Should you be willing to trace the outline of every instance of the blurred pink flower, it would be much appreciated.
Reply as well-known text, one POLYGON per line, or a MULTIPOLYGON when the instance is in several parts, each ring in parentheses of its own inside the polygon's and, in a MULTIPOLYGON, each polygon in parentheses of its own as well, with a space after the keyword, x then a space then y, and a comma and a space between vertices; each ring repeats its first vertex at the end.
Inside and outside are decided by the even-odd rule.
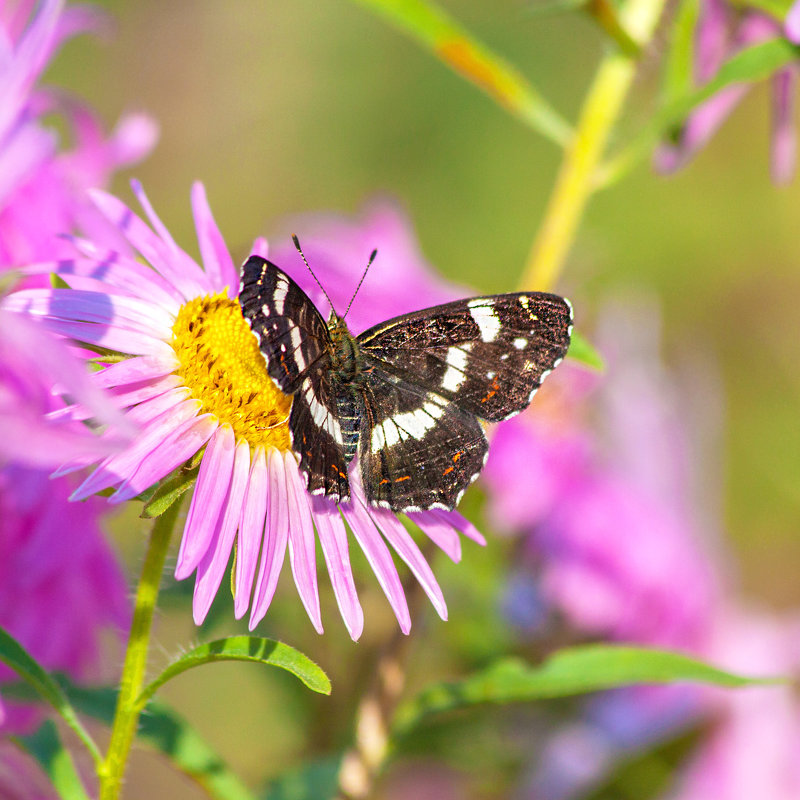
MULTIPOLYGON (((290 445, 287 423, 290 398, 280 393, 268 376, 256 340, 244 322, 237 301, 238 273, 209 209, 203 187, 197 183, 191 195, 203 268, 178 246, 155 213, 139 185, 133 188, 152 225, 152 229, 116 198, 99 191, 92 194, 98 207, 150 266, 80 239, 73 240, 83 257, 24 267, 26 276, 53 271, 74 288, 21 290, 5 299, 6 308, 40 317, 53 332, 130 356, 94 375, 97 385, 111 390, 118 404, 143 431, 133 447, 103 460, 72 496, 79 500, 112 487, 111 503, 132 499, 201 452, 202 458, 176 566, 176 577, 182 579, 197 571, 193 608, 196 622, 204 620, 222 580, 238 532, 235 580, 235 614, 240 618, 251 606, 250 627, 254 627, 267 612, 287 550, 296 586, 314 628, 322 632, 316 571, 315 527, 346 627, 355 640, 362 634, 363 618, 350 566, 344 517, 384 590, 404 632, 408 632, 411 622, 404 594, 387 542, 412 570, 443 619, 447 608, 431 569, 401 522, 391 512, 367 506, 356 469, 349 470, 354 499, 339 506, 308 494, 290 445)), ((457 512, 428 511, 407 516, 455 561, 460 557, 459 531, 482 543, 481 534, 457 512)), ((430 281, 420 268, 416 294, 420 306, 427 302, 430 281)), ((349 266, 356 281, 364 262, 337 265, 343 276, 349 266)), ((97 460, 91 456, 74 460, 69 468, 81 468, 97 460)), ((367 229, 362 236, 381 247, 381 228, 373 238, 367 229)), ((300 278, 306 270, 291 264, 281 264, 300 278)), ((266 242, 256 241, 252 252, 266 254, 266 242)), ((395 218, 388 227, 396 235, 404 226, 395 218)), ((73 408, 75 419, 85 416, 85 409, 73 408)), ((388 313, 393 299, 390 295, 382 304, 388 313)), ((321 279, 329 284, 327 274, 317 265, 321 279)))
MULTIPOLYGON (((121 635, 128 623, 127 584, 98 524, 102 503, 94 499, 84 503, 67 502, 73 484, 66 478, 51 480, 45 472, 7 465, 0 473, 0 625, 21 642, 37 660, 49 669, 64 671, 77 680, 107 678, 100 673, 103 630, 110 626, 121 635)), ((29 706, 8 707, 2 732, 14 732, 29 724, 36 716, 29 706)), ((14 673, 2 666, 0 674, 3 680, 15 679, 14 673)))
POLYGON ((72 355, 65 344, 25 316, 0 309, 0 467, 9 462, 21 465, 55 468, 67 460, 78 457, 103 457, 121 449, 124 440, 119 436, 102 439, 83 424, 67 419, 59 419, 54 394, 54 386, 83 405, 96 421, 113 426, 117 433, 125 433, 129 442, 133 430, 131 425, 105 395, 92 382, 83 364, 72 355))
MULTIPOLYGON (((800 796, 800 703, 791 685, 755 687, 739 691, 706 690, 715 712, 709 733, 701 742, 677 788, 668 794, 671 800, 749 800, 754 797, 772 800, 794 800, 800 796)), ((746 675, 772 677, 794 675, 800 665, 800 618, 782 618, 731 607, 720 616, 706 654, 711 662, 746 675)))
POLYGON ((70 250, 58 236, 78 229, 103 240, 115 234, 88 201, 86 189, 106 184, 113 170, 140 160, 153 146, 157 133, 154 121, 142 114, 123 116, 113 135, 106 138, 95 115, 80 102, 61 93, 36 88, 36 82, 61 42, 77 33, 97 27, 103 15, 85 6, 65 7, 59 0, 46 0, 34 9, 34 3, 0 4, 0 196, 0 268, 44 258, 54 258, 70 250), (60 114, 69 127, 74 142, 70 151, 61 150, 57 133, 42 122, 43 115, 53 112, 60 114))
MULTIPOLYGON (((796 5, 789 11, 784 28, 779 21, 763 12, 750 9, 746 10, 722 0, 703 0, 700 17, 695 33, 695 79, 698 86, 704 85, 714 77, 724 62, 744 48, 785 35, 791 40, 798 33, 798 13, 796 5)), ((681 168, 708 142, 727 117, 749 90, 752 84, 734 84, 722 90, 693 110, 673 141, 661 144, 655 155, 655 167, 661 171, 671 172, 681 168)), ((797 66, 793 64, 775 71, 771 79, 773 96, 772 117, 771 172, 775 183, 787 183, 794 174, 796 158, 796 136, 793 118, 795 85, 797 78, 797 66)))
POLYGON ((618 343, 606 374, 599 378, 577 368, 564 369, 542 390, 537 408, 497 428, 483 480, 488 492, 488 517, 503 527, 528 534, 527 550, 536 572, 538 593, 586 634, 624 641, 695 650, 705 641, 720 588, 718 569, 694 522, 688 490, 685 433, 673 409, 669 384, 658 368, 657 338, 645 331, 648 314, 641 314, 639 330, 629 331, 622 309, 616 308, 608 316, 624 329, 610 332, 605 339, 618 343))

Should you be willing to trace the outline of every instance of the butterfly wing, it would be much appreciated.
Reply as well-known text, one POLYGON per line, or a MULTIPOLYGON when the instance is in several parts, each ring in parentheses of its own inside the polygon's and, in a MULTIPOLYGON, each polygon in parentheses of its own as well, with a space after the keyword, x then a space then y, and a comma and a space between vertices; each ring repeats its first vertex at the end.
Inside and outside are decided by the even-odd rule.
POLYGON ((300 459, 300 468, 308 477, 308 490, 313 493, 328 495, 334 500, 349 498, 349 486, 334 378, 330 370, 331 339, 326 323, 310 299, 294 281, 274 264, 258 256, 251 256, 243 266, 239 300, 244 318, 258 339, 261 352, 265 357, 268 373, 282 391, 294 396, 289 421, 293 449, 300 459))
POLYGON ((357 338, 360 348, 379 362, 384 370, 441 395, 464 411, 490 421, 499 421, 517 413, 527 406, 546 375, 561 361, 568 350, 572 326, 571 304, 559 296, 542 293, 514 293, 456 301, 392 319, 365 332, 357 338))
POLYGON ((488 445, 478 417, 492 421, 505 419, 526 407, 543 379, 567 353, 573 320, 569 303, 558 296, 540 293, 516 293, 457 301, 392 319, 361 334, 357 339, 366 367, 366 413, 361 436, 360 462, 368 499, 398 510, 440 507, 451 509, 484 466, 488 445))
POLYGON ((367 356, 365 360, 366 367, 361 387, 364 394, 364 411, 359 459, 368 501, 400 511, 412 511, 435 507, 451 509, 457 504, 465 488, 475 479, 485 463, 488 445, 482 426, 474 415, 465 412, 442 396, 384 370, 367 356))

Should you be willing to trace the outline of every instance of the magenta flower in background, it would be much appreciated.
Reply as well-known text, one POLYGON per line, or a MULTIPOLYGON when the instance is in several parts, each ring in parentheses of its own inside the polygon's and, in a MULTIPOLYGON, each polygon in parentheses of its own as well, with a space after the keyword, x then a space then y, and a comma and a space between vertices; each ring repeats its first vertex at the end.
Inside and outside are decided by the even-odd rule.
POLYGON ((542 391, 538 407, 497 428, 483 480, 488 492, 488 514, 499 526, 525 534, 531 575, 543 600, 560 610, 576 628, 592 636, 696 651, 706 638, 721 585, 717 567, 693 520, 686 470, 686 435, 673 408, 669 382, 659 369, 657 339, 648 329, 651 311, 643 308, 633 324, 620 307, 607 314, 617 328, 601 334, 612 354, 608 370, 601 380, 576 368, 564 369, 542 391), (588 419, 588 398, 596 419, 588 419))
MULTIPOLYGON (((714 713, 710 731, 700 744, 678 786, 668 794, 669 800, 746 800, 756 797, 772 800, 793 800, 800 795, 800 705, 791 685, 773 686, 736 692, 706 689, 714 713)), ((720 616, 704 657, 723 668, 754 676, 795 675, 800 663, 800 617, 782 618, 730 606, 720 616)))
MULTIPOLYGON (((111 503, 132 499, 202 451, 202 458, 175 570, 179 580, 197 572, 193 607, 196 622, 203 621, 221 583, 236 540, 235 613, 240 618, 250 606, 251 629, 263 618, 272 598, 287 548, 296 586, 313 625, 322 632, 315 560, 315 528, 345 623, 354 640, 362 633, 363 618, 351 571, 343 516, 385 591, 404 633, 411 625, 406 599, 387 544, 407 563, 444 619, 447 611, 441 591, 423 555, 400 521, 391 512, 367 506, 356 470, 351 467, 352 502, 339 505, 308 494, 290 446, 287 422, 291 399, 279 392, 268 376, 256 340, 244 322, 237 301, 238 273, 210 212, 202 185, 194 185, 192 203, 204 269, 179 247, 154 212, 140 186, 133 187, 153 230, 117 199, 100 191, 92 194, 98 207, 149 265, 75 238, 80 257, 23 268, 25 276, 54 272, 74 288, 21 290, 6 298, 5 308, 39 317, 55 333, 130 356, 92 376, 98 386, 109 389, 131 422, 141 426, 142 434, 130 448, 103 460, 72 496, 79 500, 112 487, 111 503)), ((481 534, 457 512, 428 511, 407 516, 455 561, 460 557, 459 531, 482 543, 481 534)), ((430 280, 421 269, 416 296, 424 307, 430 280)), ((98 460, 91 456, 73 460, 68 469, 82 468, 98 460)), ((381 229, 362 236, 381 248, 381 229)), ((365 262, 351 264, 353 288, 365 262)), ((266 242, 255 243, 253 252, 266 254, 266 242)), ((87 415, 78 405, 72 410, 75 420, 87 415)), ((328 283, 327 273, 317 264, 319 278, 328 283)), ((393 300, 390 295, 383 304, 388 316, 393 300)), ((399 232, 403 224, 396 221, 388 230, 399 232)), ((291 264, 281 264, 301 279, 291 264)))
MULTIPOLYGON (((68 478, 51 480, 45 472, 7 465, 0 473, 0 625, 21 642, 39 662, 49 669, 64 671, 76 680, 99 679, 110 677, 100 673, 102 631, 110 627, 119 635, 127 628, 129 617, 126 581, 99 525, 102 502, 96 498, 82 504, 67 501, 74 485, 68 478)), ((30 706, 8 706, 1 730, 5 733, 20 731, 34 721, 35 715, 30 706)), ((6 667, 1 667, 0 680, 16 680, 17 676, 6 667)))
MULTIPOLYGON (((750 9, 743 12, 741 8, 722 0, 703 0, 700 17, 695 33, 695 82, 700 87, 714 77, 724 62, 744 48, 785 35, 796 44, 800 36, 800 12, 796 3, 786 17, 785 25, 763 12, 750 9)), ((655 166, 660 171, 671 172, 681 168, 708 142, 727 117, 749 90, 752 84, 735 84, 724 89, 696 108, 687 119, 674 142, 661 144, 655 155, 655 166)), ((771 174, 776 183, 787 183, 794 174, 796 159, 796 134, 793 119, 797 66, 793 64, 776 71, 772 78, 772 119, 771 174)))
MULTIPOLYGON (((36 7, 33 3, 10 3, 0 0, 0 177, 0 268, 72 252, 59 236, 79 229, 104 242, 116 234, 89 202, 86 189, 106 184, 113 170, 138 161, 150 151, 158 133, 154 122, 143 114, 131 114, 122 118, 114 133, 106 138, 95 115, 82 103, 61 93, 36 88, 36 83, 51 57, 64 40, 80 32, 99 27, 102 14, 82 5, 64 9, 64 2, 47 0, 36 7), (60 150, 58 135, 41 121, 44 113, 56 112, 66 120, 74 142, 69 151, 60 150)), ((122 239, 110 239, 122 247, 122 239)))
POLYGON ((25 316, 0 310, 0 468, 8 463, 52 469, 75 457, 102 457, 119 450, 134 435, 132 426, 106 396, 92 382, 83 364, 71 354, 65 344, 25 316), (81 403, 95 420, 112 426, 118 435, 102 439, 83 424, 64 418, 59 419, 58 404, 54 396, 54 386, 81 403))

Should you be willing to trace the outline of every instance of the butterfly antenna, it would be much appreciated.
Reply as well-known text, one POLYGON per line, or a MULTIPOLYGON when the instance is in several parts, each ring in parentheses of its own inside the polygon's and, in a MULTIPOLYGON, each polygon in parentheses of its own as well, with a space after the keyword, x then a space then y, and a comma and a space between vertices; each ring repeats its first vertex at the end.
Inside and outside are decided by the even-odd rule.
POLYGON ((332 302, 325 289, 311 268, 301 248, 298 238, 294 233, 291 236, 293 242, 303 261, 317 284, 326 298, 332 310, 335 314, 335 309, 332 302))
POLYGON ((343 320, 347 316, 354 300, 363 283, 369 269, 377 255, 377 249, 374 249, 371 254, 367 265, 355 290, 348 304, 346 311, 342 318, 343 320))

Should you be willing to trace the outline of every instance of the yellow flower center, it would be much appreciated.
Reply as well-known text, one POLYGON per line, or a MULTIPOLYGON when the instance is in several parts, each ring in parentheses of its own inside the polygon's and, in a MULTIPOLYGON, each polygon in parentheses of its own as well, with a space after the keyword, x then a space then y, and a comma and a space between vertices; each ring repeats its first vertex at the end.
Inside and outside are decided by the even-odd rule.
POLYGON ((181 306, 172 330, 173 338, 172 345, 180 363, 176 372, 191 391, 194 398, 202 401, 201 412, 214 414, 221 423, 230 423, 237 440, 245 439, 253 449, 259 445, 287 450, 291 448, 288 421, 292 398, 279 390, 269 376, 256 339, 243 319, 238 303, 221 294, 196 298, 181 306))

